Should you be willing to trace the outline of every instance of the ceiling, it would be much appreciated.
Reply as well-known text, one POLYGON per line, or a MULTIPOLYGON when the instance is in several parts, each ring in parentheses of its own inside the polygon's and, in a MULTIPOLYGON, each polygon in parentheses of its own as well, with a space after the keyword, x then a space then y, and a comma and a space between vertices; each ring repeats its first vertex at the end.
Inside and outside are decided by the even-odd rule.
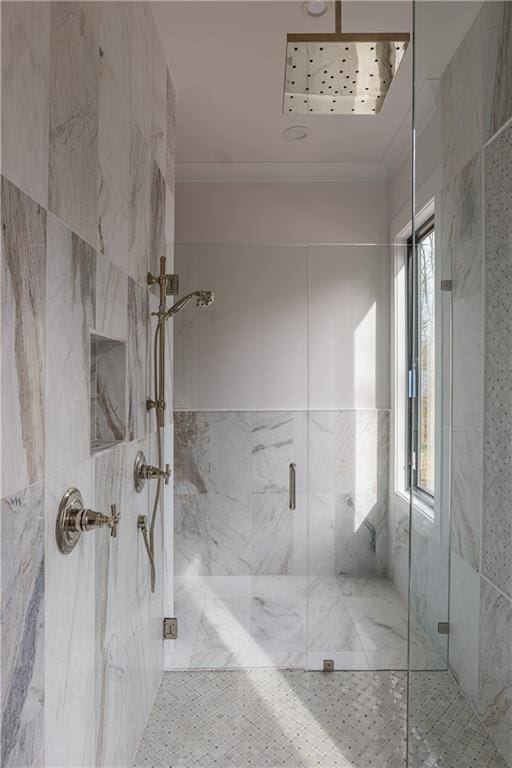
MULTIPOLYGON (((282 113, 283 89, 287 32, 330 32, 334 30, 334 4, 321 19, 307 19, 296 0, 273 1, 235 0, 222 2, 193 0, 178 2, 155 2, 153 9, 177 92, 177 160, 179 164, 354 163, 381 163, 410 106, 410 83, 409 50, 386 98, 381 113, 375 116, 287 116, 282 113), (311 128, 311 136, 302 142, 287 142, 282 137, 283 129, 298 123, 311 128)), ((411 24, 411 7, 408 1, 389 2, 382 0, 375 2, 357 0, 343 4, 343 32, 381 31, 408 32, 411 24)))
MULTIPOLYGON (((324 180, 382 178, 397 167, 410 146, 410 117, 412 93, 412 45, 408 50, 387 95, 381 112, 376 115, 283 115, 282 107, 287 32, 330 32, 334 30, 334 3, 320 19, 307 19, 298 0, 164 0, 151 4, 177 91, 177 180, 244 179, 320 179, 324 180), (308 126, 312 132, 305 141, 293 142, 283 140, 282 131, 296 124, 308 126)), ((422 109, 423 94, 435 92, 435 88, 421 87, 438 80, 482 4, 478 1, 440 0, 418 0, 416 10, 416 75, 417 111, 428 115, 432 108, 427 99, 422 109)), ((411 32, 412 6, 410 0, 343 0, 343 32, 411 32)))

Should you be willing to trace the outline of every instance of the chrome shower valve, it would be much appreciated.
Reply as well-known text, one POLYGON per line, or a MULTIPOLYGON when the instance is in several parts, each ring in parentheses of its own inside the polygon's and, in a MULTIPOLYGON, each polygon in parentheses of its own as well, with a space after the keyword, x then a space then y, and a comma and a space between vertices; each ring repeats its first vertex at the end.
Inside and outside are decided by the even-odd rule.
POLYGON ((166 485, 168 485, 171 477, 171 469, 169 464, 165 464, 165 469, 153 466, 148 464, 145 455, 143 451, 139 451, 136 457, 134 468, 134 482, 136 491, 138 492, 142 491, 146 481, 152 479, 163 479, 166 485))
POLYGON ((75 547, 82 533, 101 528, 110 528, 111 537, 117 538, 117 530, 120 520, 120 515, 117 511, 117 505, 112 503, 110 516, 84 507, 83 499, 79 490, 75 488, 68 488, 61 500, 59 507, 56 524, 56 537, 59 550, 64 554, 69 554, 75 547))

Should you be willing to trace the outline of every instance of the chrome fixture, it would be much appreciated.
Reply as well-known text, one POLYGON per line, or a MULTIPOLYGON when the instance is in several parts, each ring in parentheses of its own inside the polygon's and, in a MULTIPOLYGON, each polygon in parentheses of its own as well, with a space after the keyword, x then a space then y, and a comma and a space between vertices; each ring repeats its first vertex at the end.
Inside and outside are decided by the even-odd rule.
POLYGON ((170 464, 165 464, 165 470, 148 464, 147 463, 146 457, 143 451, 139 451, 137 454, 134 466, 134 483, 136 492, 140 493, 144 487, 147 480, 152 479, 163 479, 166 485, 168 485, 171 474, 170 464))
POLYGON ((176 640, 178 637, 178 622, 177 618, 164 618, 163 623, 163 640, 176 640))
MULTIPOLYGON (((153 477, 157 479, 157 483, 154 501, 148 527, 147 516, 139 515, 137 525, 142 534, 150 565, 151 583, 151 591, 155 592, 156 580, 154 534, 158 508, 161 495, 162 480, 168 482, 170 474, 169 464, 164 470, 163 462, 162 439, 161 431, 165 424, 165 369, 166 343, 165 339, 166 321, 189 303, 195 297, 197 307, 210 306, 214 299, 213 293, 209 291, 196 291, 182 298, 168 310, 166 306, 166 296, 178 294, 179 282, 178 275, 166 273, 166 257, 160 257, 160 271, 158 276, 148 273, 147 278, 148 285, 159 285, 159 311, 151 313, 159 319, 155 330, 153 352, 154 399, 147 398, 147 410, 156 410, 157 434, 157 466, 148 468, 144 460, 149 473, 143 480, 153 477)), ((135 482, 137 486, 138 479, 136 477, 135 482)))
POLYGON ((335 0, 335 33, 304 33, 287 35, 285 86, 283 105, 283 115, 374 115, 379 113, 394 77, 405 54, 410 38, 409 33, 342 33, 342 0, 335 0))
POLYGON ((296 510, 296 463, 290 463, 289 468, 289 510, 296 510))
POLYGON ((214 302, 214 295, 212 291, 197 290, 185 296, 173 305, 166 313, 166 319, 172 317, 185 307, 195 298, 197 307, 208 307, 214 302))
POLYGON ((111 516, 107 515, 85 508, 81 492, 77 488, 69 487, 63 496, 59 505, 56 526, 56 537, 59 550, 64 554, 69 554, 75 547, 82 533, 95 529, 109 527, 111 532, 111 537, 116 537, 121 514, 117 512, 116 504, 111 505, 111 516))

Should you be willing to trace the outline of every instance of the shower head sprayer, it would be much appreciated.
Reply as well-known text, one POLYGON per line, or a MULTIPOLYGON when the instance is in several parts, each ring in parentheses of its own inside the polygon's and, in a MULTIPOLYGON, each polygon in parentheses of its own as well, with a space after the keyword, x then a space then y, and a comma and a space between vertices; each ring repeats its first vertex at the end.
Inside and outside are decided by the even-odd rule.
POLYGON ((166 319, 172 317, 187 306, 195 298, 197 308, 198 307, 206 307, 211 305, 214 300, 214 295, 212 291, 197 290, 191 293, 178 300, 167 312, 166 319))

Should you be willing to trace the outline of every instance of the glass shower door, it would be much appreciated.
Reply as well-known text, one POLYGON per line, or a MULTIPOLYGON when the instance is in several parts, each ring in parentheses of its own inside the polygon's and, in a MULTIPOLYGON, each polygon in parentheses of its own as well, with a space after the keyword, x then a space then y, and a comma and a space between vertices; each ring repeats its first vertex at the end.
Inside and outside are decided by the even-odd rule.
POLYGON ((177 642, 167 647, 167 669, 229 668, 304 668, 306 659, 307 527, 307 248, 302 246, 200 245, 177 245, 175 268, 180 277, 181 295, 200 287, 215 292, 215 303, 205 311, 191 308, 178 314, 174 322, 175 514, 175 605, 182 632, 177 642))
POLYGON ((335 671, 358 670, 405 670, 407 665, 407 584, 392 579, 389 564, 388 501, 390 405, 390 307, 390 246, 384 243, 369 245, 345 244, 310 246, 308 255, 309 293, 309 401, 308 405, 309 461, 309 532, 308 670, 323 669, 325 662, 331 662, 335 671))
POLYGON ((510 486, 512 445, 510 415, 510 282, 511 278, 509 209, 512 196, 510 169, 512 165, 509 88, 511 68, 505 43, 512 30, 511 3, 417 2, 415 18, 416 81, 414 85, 415 113, 416 227, 421 225, 426 205, 433 204, 436 228, 436 377, 436 500, 433 520, 428 520, 413 494, 411 500, 411 629, 419 625, 431 639, 439 663, 428 664, 411 654, 408 737, 409 766, 416 768, 430 763, 503 767, 512 764, 511 628, 512 624, 510 486), (435 61, 430 52, 439 51, 435 61))

